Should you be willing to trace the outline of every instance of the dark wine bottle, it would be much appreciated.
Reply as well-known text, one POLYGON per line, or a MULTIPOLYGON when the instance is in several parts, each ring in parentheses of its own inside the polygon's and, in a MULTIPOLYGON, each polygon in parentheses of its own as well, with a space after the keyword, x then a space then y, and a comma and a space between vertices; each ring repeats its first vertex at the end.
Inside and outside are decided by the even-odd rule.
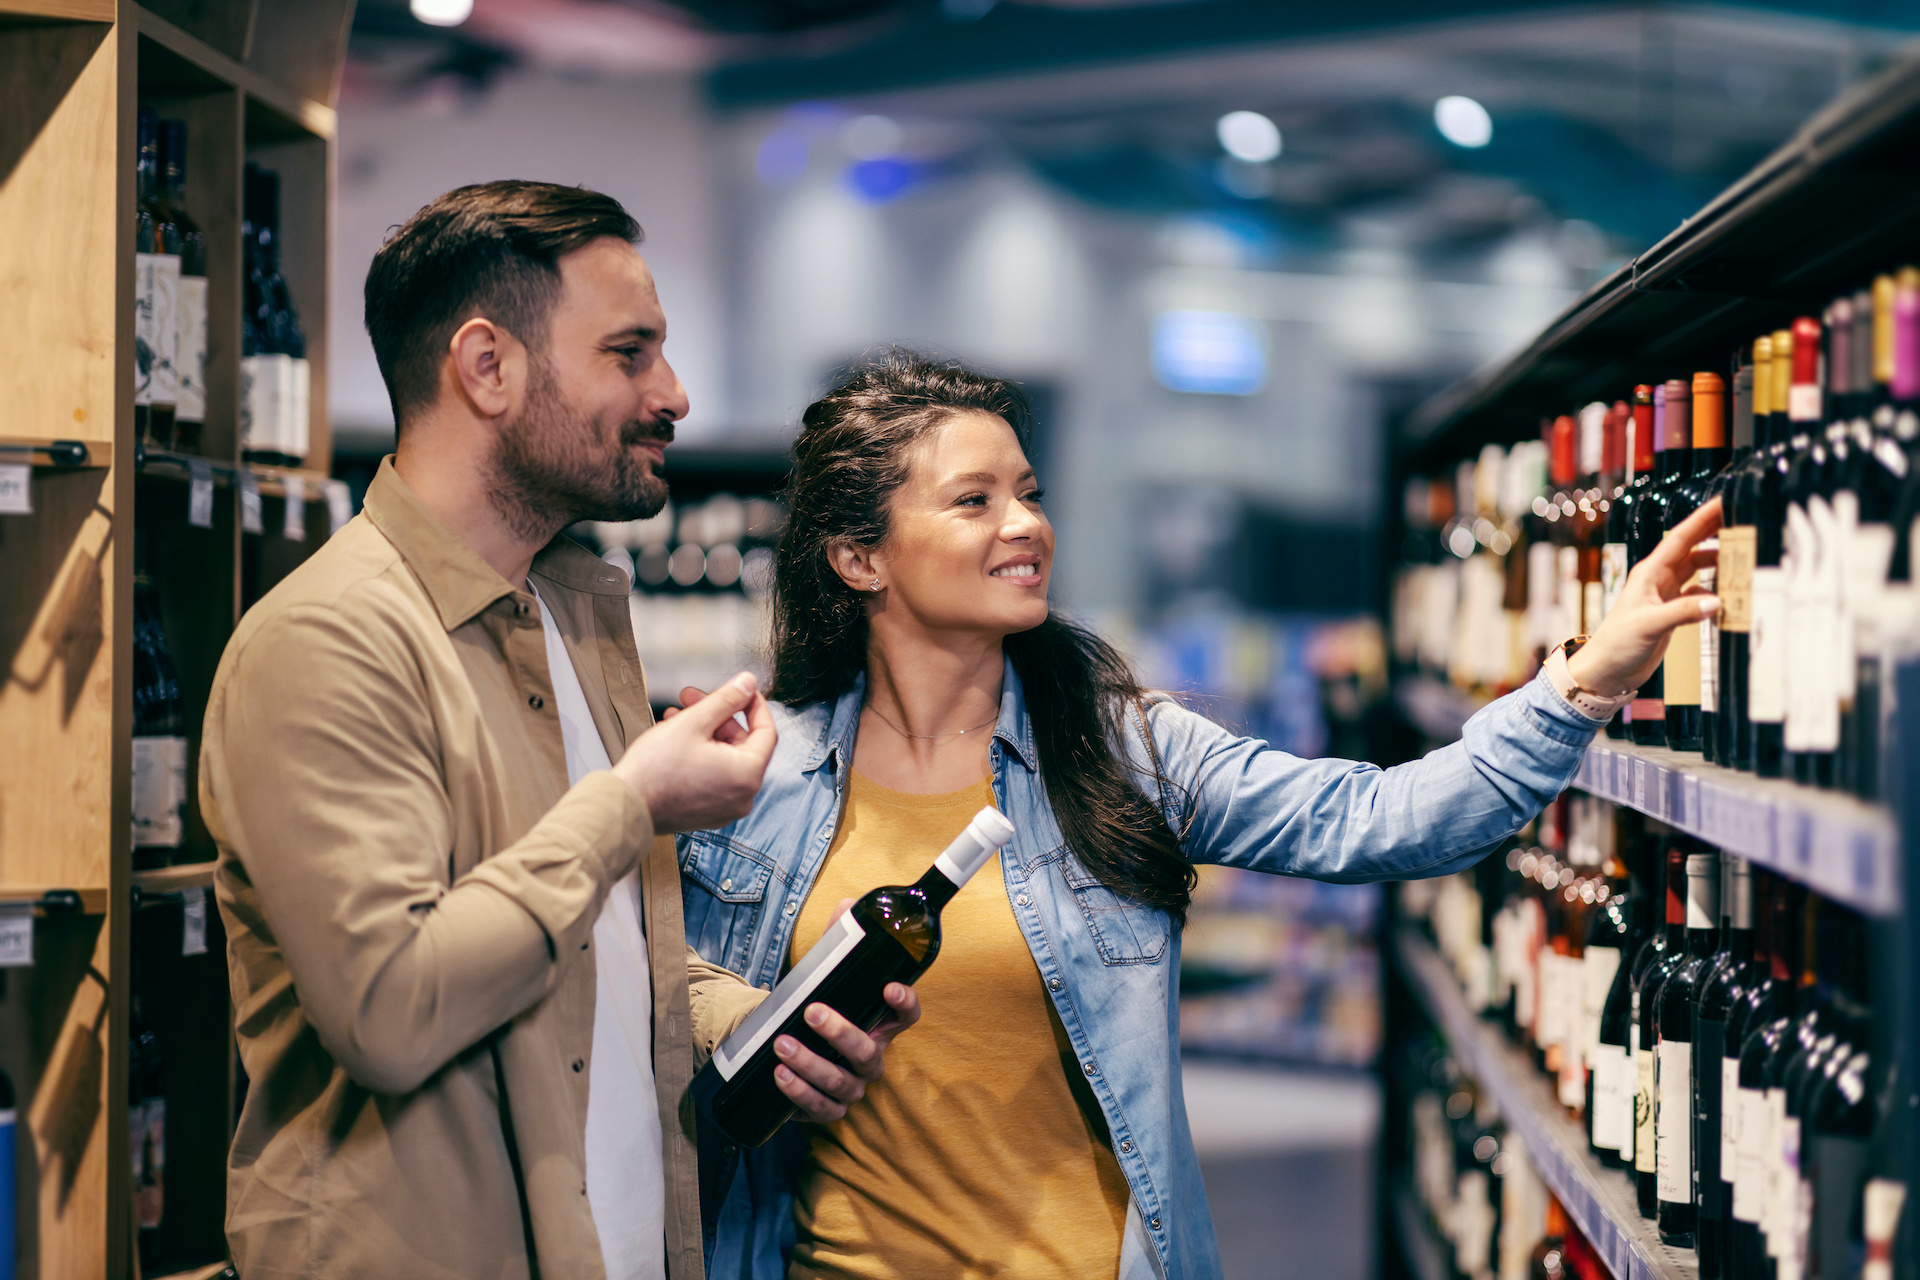
MULTIPOLYGON (((1607 446, 1611 453, 1618 453, 1618 479, 1607 500, 1607 513, 1601 556, 1603 614, 1610 612, 1618 598, 1630 569, 1628 526, 1631 510, 1641 491, 1650 485, 1653 454, 1649 419, 1646 429, 1639 429, 1638 409, 1620 400, 1612 409, 1607 446)), ((1610 738, 1623 739, 1628 735, 1625 707, 1608 722, 1605 731, 1610 738)))
POLYGON ((1655 961, 1647 968, 1637 988, 1636 1030, 1639 1038, 1636 1050, 1637 1081, 1635 1151, 1636 1188, 1641 1216, 1652 1219, 1658 1215, 1657 1111, 1657 1048, 1659 1041, 1660 991, 1671 974, 1688 958, 1685 949, 1687 841, 1679 837, 1669 837, 1666 851, 1665 902, 1665 946, 1655 961))
POLYGON ((831 1060, 838 1055, 803 1019, 809 1005, 821 1002, 868 1031, 888 1013, 883 993, 889 983, 913 984, 935 960, 941 945, 940 911, 981 866, 1014 836, 1014 826, 994 808, 981 810, 915 885, 876 887, 843 913, 740 1027, 716 1048, 710 1062, 697 1075, 692 1090, 697 1105, 725 1136, 743 1146, 760 1146, 796 1113, 794 1106, 774 1081, 776 1040, 784 1034, 831 1060))
POLYGON ((1793 372, 1794 336, 1790 330, 1777 330, 1769 341, 1767 417, 1770 441, 1754 492, 1754 521, 1756 528, 1755 567, 1752 578, 1752 630, 1750 635, 1749 694, 1750 752, 1755 772, 1764 777, 1783 777, 1786 765, 1784 727, 1787 703, 1788 625, 1787 580, 1782 561, 1786 510, 1785 485, 1796 435, 1787 411, 1793 372))
POLYGON ((176 346, 174 360, 175 384, 172 442, 177 449, 197 450, 205 414, 208 311, 205 235, 188 213, 186 191, 187 124, 179 119, 159 120, 160 200, 178 229, 180 262, 175 308, 176 346))
MULTIPOLYGON (((1663 515, 1664 528, 1670 531, 1711 498, 1713 483, 1728 460, 1725 432, 1725 385, 1718 373, 1698 372, 1690 383, 1677 378, 1666 383, 1668 430, 1688 433, 1687 468, 1669 492, 1663 515)), ((1703 746, 1705 697, 1704 670, 1706 622, 1686 624, 1672 632, 1663 666, 1668 748, 1679 751, 1701 751, 1703 746)), ((1708 544, 1717 549, 1717 540, 1708 544)))
POLYGON ((165 1204, 166 1104, 164 1089, 164 1057, 161 1043, 150 1024, 143 1018, 140 1000, 136 995, 130 1004, 130 1046, 128 1085, 133 1214, 137 1231, 137 1245, 142 1268, 146 1273, 153 1273, 161 1260, 165 1204))
POLYGON ((1754 344, 1754 363, 1741 367, 1735 378, 1732 430, 1736 460, 1721 493, 1724 525, 1718 536, 1720 550, 1716 574, 1716 590, 1723 603, 1719 621, 1718 730, 1717 762, 1743 771, 1752 769, 1749 715, 1750 640, 1753 623, 1753 572, 1756 564, 1757 532, 1754 522, 1755 494, 1769 439, 1765 430, 1764 394, 1770 371, 1760 363, 1763 357, 1770 362, 1770 339, 1764 337, 1754 344))
POLYGON ((1607 950, 1614 954, 1611 976, 1588 1047, 1590 1099, 1586 1108, 1590 1145, 1604 1163, 1616 1168, 1631 1166, 1635 1068, 1632 1051, 1631 1014, 1631 959, 1637 955, 1649 932, 1646 907, 1648 893, 1627 889, 1613 893, 1597 907, 1584 957, 1596 969, 1604 965, 1607 950))
POLYGON ((1822 329, 1819 321, 1803 315, 1792 324, 1793 359, 1789 411, 1794 435, 1784 486, 1783 562, 1787 591, 1786 712, 1783 731, 1787 773, 1801 783, 1831 785, 1833 754, 1838 745, 1839 725, 1831 638, 1837 606, 1830 513, 1826 490, 1831 444, 1823 413, 1824 397, 1818 374, 1822 329))
POLYGON ((1819 988, 1823 903, 1810 893, 1804 899, 1800 920, 1801 948, 1793 1014, 1782 1037, 1767 1056, 1762 1072, 1770 1124, 1764 1154, 1767 1165, 1766 1194, 1761 1224, 1766 1256, 1776 1268, 1792 1246, 1803 1130, 1793 1104, 1793 1088, 1796 1066, 1805 1062, 1810 1055, 1832 1045, 1830 1020, 1819 988))
POLYGON ((1656 1140, 1657 1222, 1662 1241, 1676 1247, 1693 1247, 1696 1226, 1695 1191, 1697 1172, 1692 1075, 1693 1048, 1691 1043, 1695 996, 1718 944, 1718 854, 1697 851, 1686 858, 1686 922, 1684 958, 1670 973, 1658 992, 1658 1039, 1656 1057, 1656 1140))
POLYGON ((1778 1140, 1764 1079, 1766 1065, 1791 1026, 1800 889, 1787 881, 1775 879, 1768 902, 1766 938, 1767 963, 1766 976, 1752 985, 1741 1001, 1736 1017, 1743 1027, 1738 1055, 1738 1126, 1735 1177, 1723 1267, 1724 1275, 1735 1277, 1761 1276, 1767 1261, 1762 1223, 1766 1217, 1771 1166, 1768 1154, 1778 1140))
POLYGON ((1696 1246, 1702 1280, 1718 1280, 1723 1274, 1725 1229, 1734 1159, 1732 1148, 1737 1132, 1727 1124, 1729 1110, 1737 1097, 1737 1060, 1727 1058, 1729 1019, 1736 999, 1751 975, 1753 908, 1751 869, 1745 859, 1726 855, 1722 861, 1722 943, 1700 985, 1694 1009, 1692 1077, 1696 1166, 1698 1170, 1696 1201, 1696 1246))
POLYGON ((184 841, 184 811, 187 798, 188 747, 185 709, 162 618, 158 591, 143 567, 134 576, 133 664, 132 811, 135 866, 142 869, 166 866, 184 841))
MULTIPOLYGON (((1652 387, 1636 386, 1636 405, 1645 391, 1651 404, 1656 451, 1656 482, 1633 507, 1629 540, 1630 559, 1635 565, 1653 552, 1665 535, 1665 506, 1674 487, 1685 474, 1691 454, 1690 423, 1676 417, 1666 385, 1652 387)), ((1667 737, 1664 662, 1641 686, 1631 705, 1630 739, 1640 745, 1665 746, 1667 737)))

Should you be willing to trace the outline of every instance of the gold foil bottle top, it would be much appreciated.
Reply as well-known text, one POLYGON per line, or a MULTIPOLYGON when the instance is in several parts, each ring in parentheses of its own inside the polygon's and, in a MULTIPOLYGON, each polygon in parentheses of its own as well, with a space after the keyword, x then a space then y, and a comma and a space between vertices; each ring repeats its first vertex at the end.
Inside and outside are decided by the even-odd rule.
POLYGON ((1773 361, 1772 340, 1769 335, 1763 335, 1755 340, 1753 347, 1753 413, 1759 419, 1772 412, 1772 365, 1773 361))
POLYGON ((1768 396, 1769 411, 1782 415, 1788 411, 1792 383, 1794 339, 1790 329, 1780 329, 1772 334, 1772 374, 1768 396))
POLYGON ((1725 402, 1726 391, 1724 379, 1717 373, 1702 371, 1692 377, 1692 444, 1695 449, 1715 449, 1724 447, 1726 443, 1725 402))
POLYGON ((1893 310, 1896 293, 1896 281, 1893 275, 1884 273, 1875 277, 1872 286, 1872 377, 1876 384, 1890 384, 1893 380, 1895 357, 1893 310))

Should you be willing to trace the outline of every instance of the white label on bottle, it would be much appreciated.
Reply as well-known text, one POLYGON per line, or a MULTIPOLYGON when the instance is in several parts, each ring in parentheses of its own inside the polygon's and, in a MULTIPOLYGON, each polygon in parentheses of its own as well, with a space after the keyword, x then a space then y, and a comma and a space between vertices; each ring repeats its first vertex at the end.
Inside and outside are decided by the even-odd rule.
POLYGON ((153 367, 157 352, 157 343, 154 327, 154 254, 135 253, 134 338, 134 403, 136 407, 151 404, 153 367))
POLYGON ((338 480, 328 480, 325 485, 325 495, 329 515, 330 533, 338 533, 352 518, 352 503, 351 494, 346 482, 338 480))
POLYGON ((177 400, 177 360, 178 352, 177 303, 180 278, 180 259, 178 254, 157 254, 152 256, 152 328, 154 343, 149 402, 157 406, 174 406, 177 400))
POLYGON ((1797 1191, 1800 1180, 1799 1171, 1801 1137, 1799 1119, 1785 1113, 1784 1090, 1779 1090, 1781 1101, 1778 1122, 1779 1146, 1775 1159, 1775 1174, 1770 1187, 1774 1197, 1770 1210, 1769 1237, 1769 1252, 1778 1258, 1790 1258, 1795 1236, 1797 1191))
POLYGON ((1805 673, 1805 723, 1801 734, 1802 750, 1827 753, 1838 749, 1840 727, 1836 645, 1841 616, 1839 593, 1844 566, 1843 531, 1832 504, 1817 494, 1808 501, 1808 518, 1814 530, 1815 559, 1808 568, 1804 644, 1810 666, 1805 673))
POLYGON ((1720 1168, 1722 1181, 1729 1183, 1735 1182, 1738 1161, 1740 1113, 1738 1075, 1739 1065, 1738 1057, 1723 1057, 1721 1061, 1721 1115, 1720 1168))
POLYGON ((291 384, 290 357, 283 354, 264 354, 242 358, 242 392, 241 437, 243 451, 281 452, 280 434, 284 427, 283 394, 291 384))
POLYGON ((1553 636, 1558 618, 1555 603, 1555 549, 1550 542, 1536 541, 1529 544, 1527 566, 1528 605, 1527 609, 1529 638, 1534 648, 1550 648, 1564 637, 1553 636))
POLYGON ((1627 545, 1623 543, 1607 543, 1602 548, 1600 569, 1602 593, 1602 616, 1610 612, 1616 603, 1623 588, 1629 570, 1627 545))
POLYGON ((1584 992, 1583 997, 1584 1026, 1583 1033, 1583 1044, 1590 1047, 1600 1044, 1600 1024, 1607 998, 1617 973, 1621 958, 1620 950, 1614 947, 1589 945, 1585 950, 1581 960, 1584 992))
POLYGON ((0 907, 0 968, 13 967, 27 967, 33 965, 33 915, 30 907, 0 907))
POLYGON ((1560 547, 1557 552, 1557 574, 1558 586, 1556 597, 1558 615, 1552 644, 1557 644, 1580 633, 1583 598, 1579 574, 1579 552, 1576 547, 1560 547))
POLYGON ((22 464, 0 464, 0 514, 31 514, 31 466, 22 464))
POLYGON ((1765 1096, 1760 1089, 1738 1088, 1739 1119, 1732 1212, 1735 1220, 1756 1224, 1760 1221, 1764 1199, 1765 1181, 1763 1155, 1768 1123, 1765 1096))
MULTIPOLYGON (((1853 641, 1850 647, 1855 656, 1855 673, 1861 659, 1877 659, 1878 614, 1895 542, 1893 525, 1869 521, 1855 527, 1848 549, 1846 593, 1853 621, 1853 641)), ((1843 686, 1843 693, 1850 698, 1857 692, 1851 676, 1843 686)))
POLYGON ((306 500, 304 480, 300 477, 288 475, 282 478, 284 489, 284 510, 281 536, 290 541, 304 541, 306 534, 306 500))
POLYGON ((1762 1146, 1762 1195, 1759 1225, 1768 1242, 1768 1253, 1773 1255, 1773 1240, 1779 1223, 1776 1218, 1777 1209, 1784 1197, 1781 1151, 1785 1121, 1785 1093, 1783 1088, 1769 1088, 1764 1091, 1766 1115, 1762 1146))
POLYGON ((1655 1055, 1652 1049, 1640 1048, 1636 1051, 1637 1069, 1635 1116, 1635 1169, 1640 1172, 1657 1173, 1655 1121, 1656 1116, 1655 1097, 1656 1074, 1655 1055))
POLYGON ((1820 387, 1816 384, 1799 383, 1790 385, 1788 396, 1788 414, 1790 421, 1798 423, 1818 423, 1823 416, 1820 387))
POLYGON ((205 460, 196 458, 188 460, 189 484, 188 521, 191 526, 210 529, 213 525, 213 510, 214 486, 211 465, 205 460))
POLYGON ((1855 602, 1851 591, 1853 545, 1859 526, 1858 493, 1844 489, 1835 493, 1831 501, 1832 539, 1827 559, 1827 569, 1833 585, 1835 608, 1829 645, 1833 656, 1832 685, 1837 701, 1844 706, 1851 706, 1855 693, 1854 619, 1855 602))
POLYGON ((1582 619, 1579 634, 1587 634, 1597 631, 1605 612, 1605 601, 1603 585, 1597 581, 1582 584, 1582 619))
POLYGON ((1632 1073, 1627 1051, 1619 1046, 1596 1044, 1590 1051, 1594 1090, 1592 1125, 1592 1144, 1605 1150, 1630 1151, 1631 1135, 1631 1090, 1626 1087, 1632 1073))
POLYGON ((773 991, 714 1052, 713 1061, 722 1079, 731 1079, 780 1028, 867 934, 850 910, 840 917, 777 985, 773 991))
POLYGON ((1657 1048, 1656 1077, 1657 1092, 1656 1133, 1656 1182, 1658 1198, 1662 1201, 1689 1204, 1692 1200, 1691 1108, 1690 1072, 1691 1068, 1691 1045, 1687 1042, 1662 1038, 1657 1048))
POLYGON ((287 397, 285 433, 282 438, 281 451, 293 459, 305 459, 310 447, 310 400, 311 364, 304 358, 289 358, 287 365, 287 397))
POLYGON ((1784 570, 1776 566, 1756 566, 1752 572, 1752 632, 1750 640, 1749 693, 1748 719, 1756 723, 1778 724, 1784 720, 1786 697, 1786 586, 1784 570))
POLYGON ((176 848, 183 840, 183 808, 186 797, 187 739, 179 736, 137 736, 132 739, 132 797, 133 843, 136 847, 176 848))
POLYGON ((207 893, 204 885, 187 890, 183 904, 183 915, 182 956, 205 954, 207 950, 207 893))
POLYGON ((1533 1037, 1536 1044, 1543 1050, 1563 1044, 1566 1038, 1566 1006, 1561 960, 1549 946, 1540 946, 1535 953, 1538 992, 1533 1037))
MULTIPOLYGON (((1716 618, 1708 617, 1699 624, 1700 681, 1700 706, 1703 714, 1717 713, 1719 630, 1716 618)), ((1697 574, 1699 586, 1708 593, 1715 589, 1716 574, 1714 568, 1702 568, 1697 574)), ((1717 551, 1718 539, 1710 539, 1699 545, 1704 549, 1710 546, 1717 551)))
POLYGON ((176 301, 177 352, 176 357, 177 385, 176 421, 186 423, 202 423, 205 417, 205 403, 208 318, 207 314, 208 284, 206 277, 181 276, 176 301))
POLYGON ((1561 1065, 1558 1075, 1558 1097, 1562 1106, 1576 1110, 1585 1104, 1585 1068, 1587 1047, 1583 964, 1579 957, 1556 955, 1554 961, 1561 972, 1560 987, 1564 1009, 1561 1065))
POLYGON ((240 502, 240 520, 242 532, 261 535, 264 531, 261 499, 256 475, 243 467, 237 474, 240 502))

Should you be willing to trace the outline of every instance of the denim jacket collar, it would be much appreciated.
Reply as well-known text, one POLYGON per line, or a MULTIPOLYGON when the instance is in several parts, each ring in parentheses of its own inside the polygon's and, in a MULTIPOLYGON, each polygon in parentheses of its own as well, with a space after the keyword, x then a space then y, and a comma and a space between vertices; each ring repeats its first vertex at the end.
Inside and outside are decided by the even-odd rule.
MULTIPOLYGON (((810 773, 833 759, 836 772, 843 762, 851 763, 867 677, 862 672, 848 691, 837 699, 821 725, 818 740, 800 767, 802 773, 810 773)), ((1024 700, 1022 684, 1010 658, 1004 658, 1002 695, 994 737, 1012 751, 1030 772, 1038 769, 1030 718, 1024 700)))

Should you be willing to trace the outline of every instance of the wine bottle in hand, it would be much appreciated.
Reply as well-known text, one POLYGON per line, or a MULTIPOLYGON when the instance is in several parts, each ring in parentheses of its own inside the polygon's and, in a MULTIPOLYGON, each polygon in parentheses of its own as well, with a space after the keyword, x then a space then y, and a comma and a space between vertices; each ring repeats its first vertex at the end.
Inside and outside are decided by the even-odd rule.
POLYGON ((738 1029, 716 1048, 712 1059, 695 1078, 692 1092, 701 1111, 729 1140, 744 1146, 760 1146, 795 1114, 796 1108, 773 1080, 778 1062, 773 1046, 780 1035, 791 1036, 821 1056, 838 1061, 838 1054, 803 1021, 807 1006, 822 1002, 864 1030, 871 1031, 888 1011, 883 994, 889 983, 913 984, 930 966, 941 948, 940 914, 945 905, 1014 834, 1014 826, 996 809, 984 808, 914 885, 876 887, 836 920, 738 1029))

